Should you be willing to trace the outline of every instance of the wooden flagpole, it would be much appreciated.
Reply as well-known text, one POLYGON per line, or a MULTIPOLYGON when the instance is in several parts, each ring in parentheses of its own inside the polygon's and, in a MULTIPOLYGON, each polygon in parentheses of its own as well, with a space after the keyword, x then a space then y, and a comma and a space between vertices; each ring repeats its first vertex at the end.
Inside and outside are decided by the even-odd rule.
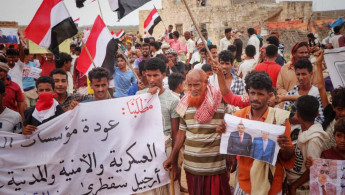
POLYGON ((170 180, 171 195, 175 195, 174 181, 173 175, 174 174, 170 173, 170 178, 171 182, 170 180))
POLYGON ((102 20, 103 20, 103 16, 102 11, 99 0, 97 0, 100 12, 102 20))
POLYGON ((159 15, 161 19, 161 23, 162 22, 165 29, 166 31, 167 29, 167 28, 164 22, 162 16, 161 18, 160 14, 154 4, 153 5, 159 15))
POLYGON ((200 30, 195 20, 193 15, 192 14, 186 1, 187 0, 182 0, 185 5, 186 8, 190 16, 195 27, 197 31, 199 36, 203 42, 207 51, 209 55, 211 60, 213 61, 214 60, 210 51, 208 47, 207 48, 207 43, 203 36, 202 35, 200 30))
POLYGON ((82 37, 81 39, 83 48, 84 48, 88 56, 92 62, 92 63, 94 67, 95 69, 96 67, 95 63, 87 47, 86 46, 86 45, 82 37))

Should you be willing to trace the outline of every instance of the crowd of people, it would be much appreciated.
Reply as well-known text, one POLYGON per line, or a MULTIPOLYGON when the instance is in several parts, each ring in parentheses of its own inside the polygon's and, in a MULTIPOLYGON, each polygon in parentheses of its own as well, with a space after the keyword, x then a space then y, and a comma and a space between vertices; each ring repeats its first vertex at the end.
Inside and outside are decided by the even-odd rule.
MULTIPOLYGON (((218 46, 212 43, 206 30, 201 30, 207 44, 187 30, 183 39, 178 31, 174 31, 171 24, 168 29, 160 38, 139 36, 134 38, 124 37, 119 48, 124 51, 116 54, 115 72, 112 76, 107 69, 100 67, 94 68, 86 75, 79 72, 76 66, 82 49, 79 42, 72 42, 70 54, 61 52, 58 57, 51 54, 31 54, 21 40, 17 50, 0 44, 0 127, 1 131, 31 135, 42 124, 69 110, 74 109, 78 104, 145 93, 158 94, 161 105, 162 117, 164 134, 167 140, 171 140, 171 147, 163 166, 172 173, 175 179, 180 181, 182 161, 186 176, 188 189, 184 189, 178 181, 176 185, 180 187, 181 192, 187 192, 192 195, 224 194, 309 194, 309 170, 313 158, 323 158, 339 160, 345 160, 345 87, 336 86, 330 90, 326 88, 323 72, 328 70, 323 57, 323 48, 335 48, 343 46, 344 37, 341 33, 342 26, 334 28, 335 34, 325 46, 315 42, 314 36, 308 35, 308 41, 295 43, 291 51, 291 60, 286 60, 284 44, 279 39, 279 32, 273 31, 265 40, 252 28, 246 29, 249 39, 246 46, 240 38, 240 30, 226 28, 218 46), (230 114, 247 119, 285 126, 285 133, 279 136, 277 142, 280 148, 276 165, 270 166, 260 163, 249 157, 219 154, 221 135, 226 131, 225 114, 230 114), (25 66, 40 68, 42 72, 40 78, 23 77, 23 70, 25 66), (229 184, 230 173, 236 172, 236 185, 231 188, 229 184), (54 108, 53 111, 41 113, 45 108, 54 108)), ((142 194, 167 194, 170 186, 164 186, 142 194)))

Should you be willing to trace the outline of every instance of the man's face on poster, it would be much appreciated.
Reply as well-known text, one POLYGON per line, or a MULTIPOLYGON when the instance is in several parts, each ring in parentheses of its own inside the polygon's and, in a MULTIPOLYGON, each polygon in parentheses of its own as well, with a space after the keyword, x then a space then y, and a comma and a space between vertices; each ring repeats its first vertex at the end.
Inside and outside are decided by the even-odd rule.
POLYGON ((269 133, 267 132, 262 131, 261 135, 262 133, 262 137, 265 141, 266 140, 269 138, 269 133))
POLYGON ((243 124, 239 124, 237 127, 237 129, 239 132, 240 133, 244 133, 245 129, 244 125, 243 124))
POLYGON ((327 165, 323 165, 320 170, 318 177, 318 180, 321 185, 324 185, 327 181, 329 173, 328 167, 327 165))

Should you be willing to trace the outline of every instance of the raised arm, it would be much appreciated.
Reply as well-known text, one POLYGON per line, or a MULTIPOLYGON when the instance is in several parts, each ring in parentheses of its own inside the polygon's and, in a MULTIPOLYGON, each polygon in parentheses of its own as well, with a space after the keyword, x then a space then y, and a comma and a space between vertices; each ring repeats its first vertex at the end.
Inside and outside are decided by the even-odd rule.
POLYGON ((325 84, 324 82, 322 70, 322 62, 324 58, 324 52, 323 50, 319 50, 320 54, 317 59, 316 63, 317 67, 316 74, 318 82, 318 87, 321 99, 322 107, 325 108, 329 103, 326 92, 325 84))

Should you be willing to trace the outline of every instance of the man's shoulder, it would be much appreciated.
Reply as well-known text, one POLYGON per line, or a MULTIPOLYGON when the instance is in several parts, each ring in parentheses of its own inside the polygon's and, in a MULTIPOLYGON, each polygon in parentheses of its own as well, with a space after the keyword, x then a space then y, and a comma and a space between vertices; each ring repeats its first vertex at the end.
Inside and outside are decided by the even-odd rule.
POLYGON ((30 107, 24 110, 24 115, 30 114, 30 115, 34 112, 35 108, 35 106, 31 106, 33 107, 30 107))
POLYGON ((15 119, 20 118, 21 120, 21 117, 19 113, 9 108, 5 107, 5 110, 2 112, 5 114, 1 115, 0 116, 5 116, 6 119, 7 117, 13 119, 15 119))
POLYGON ((248 107, 242 108, 242 109, 235 112, 234 115, 241 118, 245 118, 246 116, 250 111, 250 106, 246 106, 248 107))
POLYGON ((174 95, 172 91, 167 89, 165 89, 164 93, 159 96, 161 97, 162 95, 162 97, 167 99, 171 101, 178 101, 178 103, 180 99, 174 95))
POLYGON ((136 92, 136 95, 140 95, 141 94, 148 93, 146 92, 150 89, 149 88, 145 88, 145 89, 140 90, 136 92))

